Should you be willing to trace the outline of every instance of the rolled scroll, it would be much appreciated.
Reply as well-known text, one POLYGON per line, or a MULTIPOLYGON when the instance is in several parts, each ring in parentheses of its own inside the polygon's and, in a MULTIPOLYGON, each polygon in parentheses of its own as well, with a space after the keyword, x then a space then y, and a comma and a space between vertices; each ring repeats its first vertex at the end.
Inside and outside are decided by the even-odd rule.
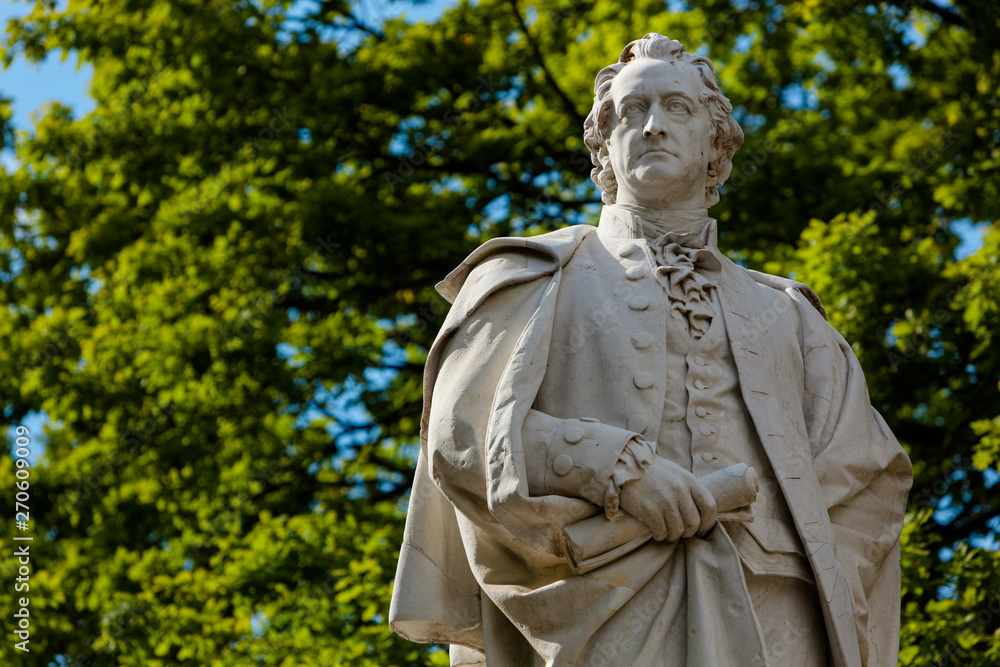
MULTIPOLYGON (((563 527, 562 542, 564 552, 575 574, 583 574, 626 555, 652 538, 652 534, 642 521, 628 514, 619 520, 609 520, 603 513, 563 527)), ((751 504, 756 500, 759 484, 755 470, 744 463, 739 463, 703 476, 697 480, 711 492, 716 502, 718 521, 753 521, 751 504)))

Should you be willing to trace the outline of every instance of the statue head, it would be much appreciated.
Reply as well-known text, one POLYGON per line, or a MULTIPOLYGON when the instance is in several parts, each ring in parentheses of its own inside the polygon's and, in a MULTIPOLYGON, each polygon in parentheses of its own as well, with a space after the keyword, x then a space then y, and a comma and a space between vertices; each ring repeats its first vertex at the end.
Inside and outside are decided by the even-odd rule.
POLYGON ((707 58, 690 54, 679 42, 652 32, 626 45, 617 63, 602 69, 596 78, 594 105, 584 124, 584 140, 593 161, 592 179, 602 191, 602 199, 606 204, 629 203, 661 208, 703 208, 719 202, 718 189, 731 173, 733 156, 743 141, 743 133, 738 123, 731 117, 732 105, 721 92, 715 80, 715 68, 707 58))

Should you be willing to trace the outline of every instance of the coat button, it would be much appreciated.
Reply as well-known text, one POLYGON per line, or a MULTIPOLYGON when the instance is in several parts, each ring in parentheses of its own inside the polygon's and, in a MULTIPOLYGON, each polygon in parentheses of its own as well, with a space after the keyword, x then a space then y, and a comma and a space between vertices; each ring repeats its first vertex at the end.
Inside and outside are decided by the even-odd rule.
POLYGON ((698 355, 697 354, 694 358, 695 363, 698 365, 703 366, 707 365, 705 360, 702 356, 698 355))
POLYGON ((694 381, 694 386, 696 389, 703 390, 708 388, 708 385, 700 379, 698 379, 694 381))
POLYGON ((702 460, 706 462, 711 462, 716 459, 715 458, 712 454, 708 452, 704 452, 701 456, 702 460))
POLYGON ((695 408, 695 413, 698 417, 703 418, 708 414, 707 409, 703 406, 700 405, 695 408))
POLYGON ((702 423, 699 427, 699 431, 702 435, 706 436, 713 435, 715 432, 711 425, 707 423, 702 423))
POLYGON ((629 302, 629 306, 632 310, 641 311, 646 309, 649 305, 649 299, 645 296, 639 295, 631 298, 629 302))
POLYGON ((617 251, 620 257, 627 257, 633 254, 638 248, 636 244, 631 242, 627 242, 619 247, 617 251))
POLYGON ((648 420, 644 415, 638 414, 630 417, 626 427, 628 431, 639 433, 645 433, 648 425, 648 420))
POLYGON ((572 458, 567 455, 563 454, 556 457, 553 462, 553 470, 558 475, 563 476, 569 473, 573 466, 572 458))
POLYGON ((647 389, 653 385, 653 376, 649 373, 643 372, 635 373, 634 380, 635 386, 640 389, 647 389))
POLYGON ((640 332, 632 335, 632 342, 635 348, 640 349, 644 349, 651 345, 653 338, 649 333, 644 332, 640 332))
POLYGON ((582 440, 585 434, 584 429, 578 426, 570 426, 565 432, 564 437, 566 441, 571 444, 575 444, 582 440))
POLYGON ((626 277, 630 280, 634 281, 643 278, 645 275, 645 269, 641 266, 631 266, 626 271, 626 277))

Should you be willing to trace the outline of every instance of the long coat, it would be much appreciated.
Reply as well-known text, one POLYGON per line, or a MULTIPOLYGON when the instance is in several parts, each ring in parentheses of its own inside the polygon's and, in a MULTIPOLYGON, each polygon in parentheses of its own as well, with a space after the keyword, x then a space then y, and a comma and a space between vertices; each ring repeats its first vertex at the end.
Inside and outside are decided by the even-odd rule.
MULTIPOLYGON (((644 591, 654 577, 688 581, 689 618, 716 625, 707 635, 722 634, 703 648, 688 646, 686 664, 762 664, 757 637, 741 635, 712 605, 737 617, 753 616, 737 561, 721 576, 704 569, 735 554, 724 533, 713 540, 686 540, 687 573, 668 573, 682 544, 651 543, 628 557, 583 576, 573 576, 559 542, 561 527, 597 513, 611 470, 629 439, 637 416, 648 426, 642 437, 655 443, 665 396, 666 297, 653 276, 655 262, 646 240, 614 220, 607 207, 598 228, 580 225, 537 237, 496 239, 481 246, 437 288, 454 305, 427 358, 420 453, 390 612, 394 631, 414 641, 451 643, 486 651, 490 665, 597 665, 601 642, 636 656, 648 655, 650 638, 631 646, 631 635, 649 635, 651 624, 625 632, 623 616, 631 592, 644 591), (633 339, 639 331, 655 343, 638 348, 633 339), (526 640, 520 648, 504 648, 515 635, 526 640), (618 252, 626 244, 634 244, 641 252, 618 252), (754 660, 738 658, 751 645, 754 660)), ((720 301, 743 397, 811 565, 823 610, 834 666, 895 665, 898 646, 899 590, 899 537, 912 473, 909 460, 871 404, 860 366, 845 340, 825 320, 811 291, 798 283, 749 271, 723 258, 720 301)))

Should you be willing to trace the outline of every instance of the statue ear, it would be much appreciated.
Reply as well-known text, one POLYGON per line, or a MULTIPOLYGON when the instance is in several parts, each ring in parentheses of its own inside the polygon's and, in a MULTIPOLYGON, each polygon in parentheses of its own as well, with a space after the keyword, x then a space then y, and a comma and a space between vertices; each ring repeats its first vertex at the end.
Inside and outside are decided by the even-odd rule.
POLYGON ((723 174, 719 172, 725 171, 726 159, 725 149, 717 143, 714 139, 711 146, 710 155, 707 167, 707 173, 709 184, 718 184, 720 180, 723 180, 728 177, 728 173, 723 174))

